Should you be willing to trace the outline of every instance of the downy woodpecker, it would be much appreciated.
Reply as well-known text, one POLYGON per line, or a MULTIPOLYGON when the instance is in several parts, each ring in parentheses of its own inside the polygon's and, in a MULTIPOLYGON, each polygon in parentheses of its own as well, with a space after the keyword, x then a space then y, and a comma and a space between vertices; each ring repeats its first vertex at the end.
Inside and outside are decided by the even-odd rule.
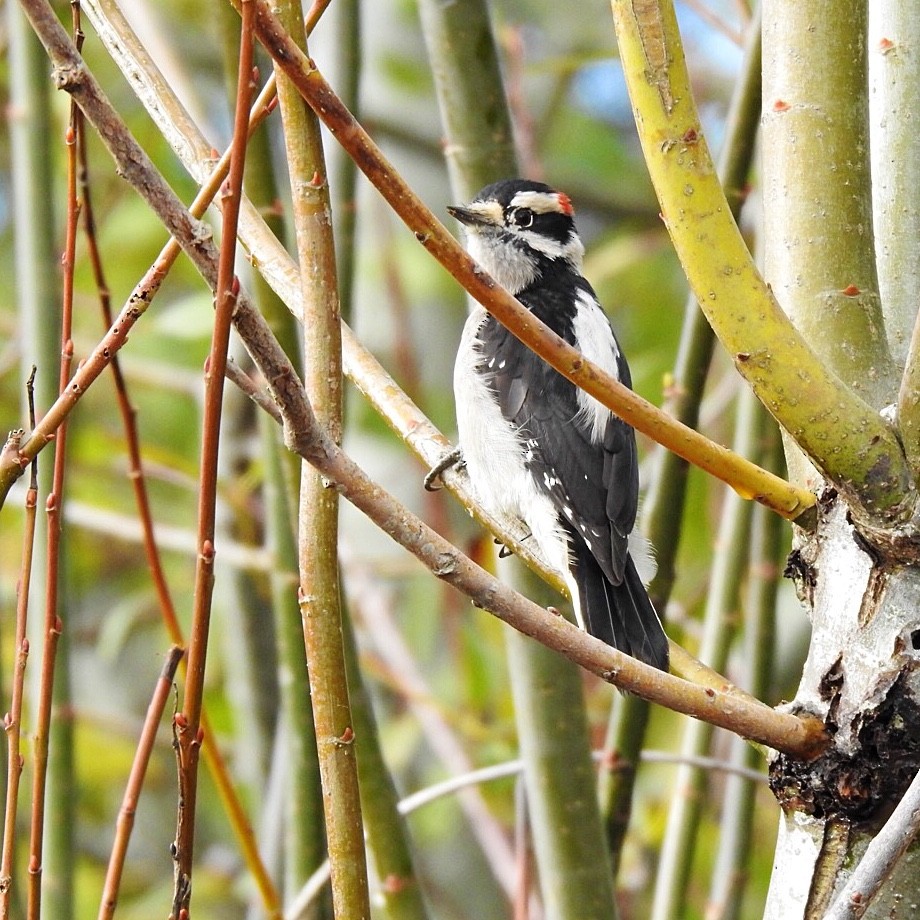
MULTIPOLYGON (((486 510, 522 519, 545 557, 566 576, 579 625, 595 637, 663 671, 668 669, 668 641, 642 581, 654 576, 655 566, 648 542, 634 530, 639 490, 635 430, 539 358, 478 305, 464 327, 455 367, 454 385, 460 446, 474 488, 486 510)), ((479 265, 554 331, 608 373, 631 387, 630 371, 592 287, 582 275, 583 246, 576 231, 570 198, 541 183, 511 178, 485 187, 467 206, 447 209, 467 230, 468 250, 479 265)))

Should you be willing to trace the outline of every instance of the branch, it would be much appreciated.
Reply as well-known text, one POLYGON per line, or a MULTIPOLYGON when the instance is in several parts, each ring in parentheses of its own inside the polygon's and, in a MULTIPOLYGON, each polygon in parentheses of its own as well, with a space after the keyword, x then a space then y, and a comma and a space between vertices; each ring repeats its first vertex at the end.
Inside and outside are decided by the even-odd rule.
POLYGON ((692 93, 672 4, 663 0, 660 4, 630 0, 612 0, 619 47, 647 163, 675 248, 700 305, 739 371, 771 413, 831 480, 861 501, 871 511, 896 515, 910 504, 910 474, 896 436, 882 418, 825 366, 782 310, 755 265, 731 214, 702 133, 692 93), (843 441, 842 430, 852 435, 843 441))
POLYGON ((109 920, 114 916, 123 869, 140 795, 161 719, 172 688, 176 670, 184 653, 178 646, 173 646, 168 653, 149 704, 141 735, 137 747, 116 824, 116 834, 107 869, 98 920, 109 920))
MULTIPOLYGON (((7 771, 2 853, 0 860, 0 919, 8 920, 10 913, 14 863, 16 852, 16 821, 19 789, 23 765, 20 743, 21 737, 24 682, 30 644, 27 637, 28 612, 35 542, 38 484, 38 462, 34 459, 31 465, 30 483, 25 495, 23 539, 19 576, 16 593, 15 660, 11 694, 10 708, 3 718, 3 726, 7 736, 7 771)), ((34 365, 27 386, 30 422, 33 427, 35 422, 35 402, 34 383, 36 372, 34 365)))
POLYGON ((435 575, 468 595, 476 605, 488 610, 508 624, 562 654, 617 687, 692 716, 799 757, 813 757, 825 747, 828 740, 818 720, 774 711, 760 702, 696 685, 654 669, 616 650, 514 592, 470 560, 373 482, 318 426, 302 388, 289 363, 275 363, 271 355, 254 355, 283 413, 286 444, 334 482, 339 492, 414 555, 435 575))
MULTIPOLYGON (((342 620, 338 559, 338 494, 328 488, 316 470, 306 465, 301 472, 298 516, 299 605, 305 645, 331 875, 333 909, 336 917, 370 917, 366 855, 352 718, 342 636, 342 620)), ((341 332, 336 264, 327 173, 319 124, 317 118, 275 66, 291 190, 293 219, 300 273, 303 316, 304 381, 322 424, 336 441, 342 440, 342 377, 341 332)), ((297 32, 298 44, 307 47, 298 0, 284 0, 275 4, 289 31, 297 32)), ((298 866, 296 882, 301 883, 316 866, 298 866)))
POLYGON ((206 366, 197 524, 197 552, 193 603, 183 708, 175 719, 180 788, 177 827, 173 857, 175 861, 175 890, 172 915, 177 920, 189 912, 191 896, 195 822, 205 672, 214 581, 218 454, 220 440, 223 393, 232 318, 240 287, 234 273, 237 231, 249 128, 249 102, 252 89, 253 46, 252 25, 252 4, 244 0, 242 20, 236 102, 228 183, 223 195, 222 228, 215 297, 215 317, 210 352, 206 366))
MULTIPOLYGON (((66 609, 58 603, 62 576, 61 570, 64 492, 67 468, 66 460, 67 426, 61 424, 56 434, 51 487, 46 503, 47 513, 45 587, 44 640, 42 649, 33 756, 32 799, 29 851, 29 874, 27 918, 37 920, 41 915, 42 879, 46 832, 58 846, 47 848, 57 856, 63 884, 51 887, 55 892, 49 912, 67 909, 73 886, 65 882, 72 857, 72 839, 66 830, 72 814, 73 775, 72 770, 72 734, 63 727, 63 720, 52 713, 54 703, 66 705, 69 701, 68 658, 66 645, 62 648, 61 661, 57 661, 60 637, 64 627, 59 611, 66 609), (52 732, 64 756, 53 760, 49 756, 52 732), (52 776, 52 799, 50 809, 46 800, 49 772, 52 776), (46 827, 46 812, 59 819, 46 827), (61 682, 55 687, 56 673, 61 682)), ((58 393, 65 391, 70 376, 74 352, 72 336, 75 254, 79 215, 75 118, 76 107, 71 101, 69 123, 66 132, 67 215, 63 265, 62 305, 60 317, 60 351, 58 393)))
POLYGON ((604 373, 543 324, 522 305, 484 273, 396 173, 370 138, 340 101, 310 59, 302 53, 272 13, 266 0, 257 0, 256 35, 333 134, 427 250, 453 275, 458 282, 523 342, 566 377, 614 411, 629 424, 734 487, 742 495, 760 501, 793 521, 814 505, 814 496, 767 472, 677 422, 604 373))

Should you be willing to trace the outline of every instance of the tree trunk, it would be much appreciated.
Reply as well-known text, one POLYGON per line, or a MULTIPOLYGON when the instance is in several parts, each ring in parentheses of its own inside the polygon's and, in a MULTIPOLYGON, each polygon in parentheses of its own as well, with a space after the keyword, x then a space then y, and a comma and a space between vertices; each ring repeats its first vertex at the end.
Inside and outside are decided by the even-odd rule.
MULTIPOLYGON (((825 494, 817 533, 795 549, 789 561, 802 597, 811 610, 813 634, 807 661, 793 707, 818 714, 834 732, 834 745, 814 763, 802 763, 779 755, 772 764, 771 784, 783 808, 772 883, 765 917, 777 920, 823 917, 875 833, 905 790, 920 765, 920 711, 918 707, 920 624, 920 574, 915 564, 885 560, 856 532, 844 501, 829 489, 825 494)), ((864 917, 918 917, 918 876, 904 860, 864 917)))
MULTIPOLYGON (((920 659, 920 576, 915 539, 870 516, 859 504, 860 483, 840 483, 840 490, 824 487, 816 533, 799 533, 788 565, 812 620, 812 643, 793 707, 823 718, 834 736, 830 750, 810 764, 779 756, 772 763, 771 784, 783 810, 766 918, 824 918, 867 846, 903 794, 920 765, 919 663, 920 659)), ((867 45, 868 3, 850 0, 834 5, 812 0, 790 5, 767 0, 764 11, 764 137, 765 241, 765 273, 781 303, 844 384, 878 409, 895 402, 906 327, 914 322, 899 315, 893 343, 890 336, 891 312, 878 293, 869 165, 869 110, 868 57, 880 51, 867 45), (897 349, 897 361, 890 359, 889 342, 897 349)), ((854 905, 851 916, 898 918, 919 916, 917 875, 905 859, 867 909, 854 905)), ((802 482, 820 488, 820 479, 794 446, 789 450, 790 470, 802 482)), ((838 436, 842 449, 861 438, 843 419, 838 436)), ((877 169, 899 168, 896 161, 876 154, 877 169)), ((893 212, 877 208, 875 215, 890 222, 893 212)), ((886 224, 883 240, 899 232, 886 224)))

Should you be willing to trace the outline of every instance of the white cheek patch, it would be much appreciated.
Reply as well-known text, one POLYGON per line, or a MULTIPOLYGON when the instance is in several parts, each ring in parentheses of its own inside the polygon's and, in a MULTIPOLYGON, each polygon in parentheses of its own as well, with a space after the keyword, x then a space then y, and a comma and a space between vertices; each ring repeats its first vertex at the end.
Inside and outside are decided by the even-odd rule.
MULTIPOLYGON (((599 305, 585 291, 580 291, 578 297, 579 303, 573 322, 574 336, 583 355, 613 377, 619 379, 617 363, 619 352, 610 324, 599 305)), ((592 396, 578 388, 576 396, 579 407, 577 421, 589 426, 592 440, 599 444, 603 439, 607 424, 611 416, 611 411, 592 396)))
POLYGON ((573 231, 565 242, 560 242, 530 230, 521 230, 516 234, 535 250, 551 259, 562 259, 570 263, 576 272, 581 273, 584 254, 584 248, 578 236, 573 231))

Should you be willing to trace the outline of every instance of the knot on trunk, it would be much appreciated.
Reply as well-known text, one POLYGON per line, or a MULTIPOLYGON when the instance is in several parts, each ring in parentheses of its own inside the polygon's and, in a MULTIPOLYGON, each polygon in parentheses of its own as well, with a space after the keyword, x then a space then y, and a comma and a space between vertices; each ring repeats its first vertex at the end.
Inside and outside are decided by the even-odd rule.
MULTIPOLYGON (((894 683, 883 701, 874 709, 863 714, 855 753, 843 753, 833 744, 814 761, 805 762, 780 753, 770 767, 770 787, 784 810, 802 812, 819 819, 841 819, 851 822, 883 822, 900 799, 920 767, 920 706, 910 692, 911 684, 903 674, 894 683)), ((829 719, 828 729, 832 734, 836 727, 829 719)))

